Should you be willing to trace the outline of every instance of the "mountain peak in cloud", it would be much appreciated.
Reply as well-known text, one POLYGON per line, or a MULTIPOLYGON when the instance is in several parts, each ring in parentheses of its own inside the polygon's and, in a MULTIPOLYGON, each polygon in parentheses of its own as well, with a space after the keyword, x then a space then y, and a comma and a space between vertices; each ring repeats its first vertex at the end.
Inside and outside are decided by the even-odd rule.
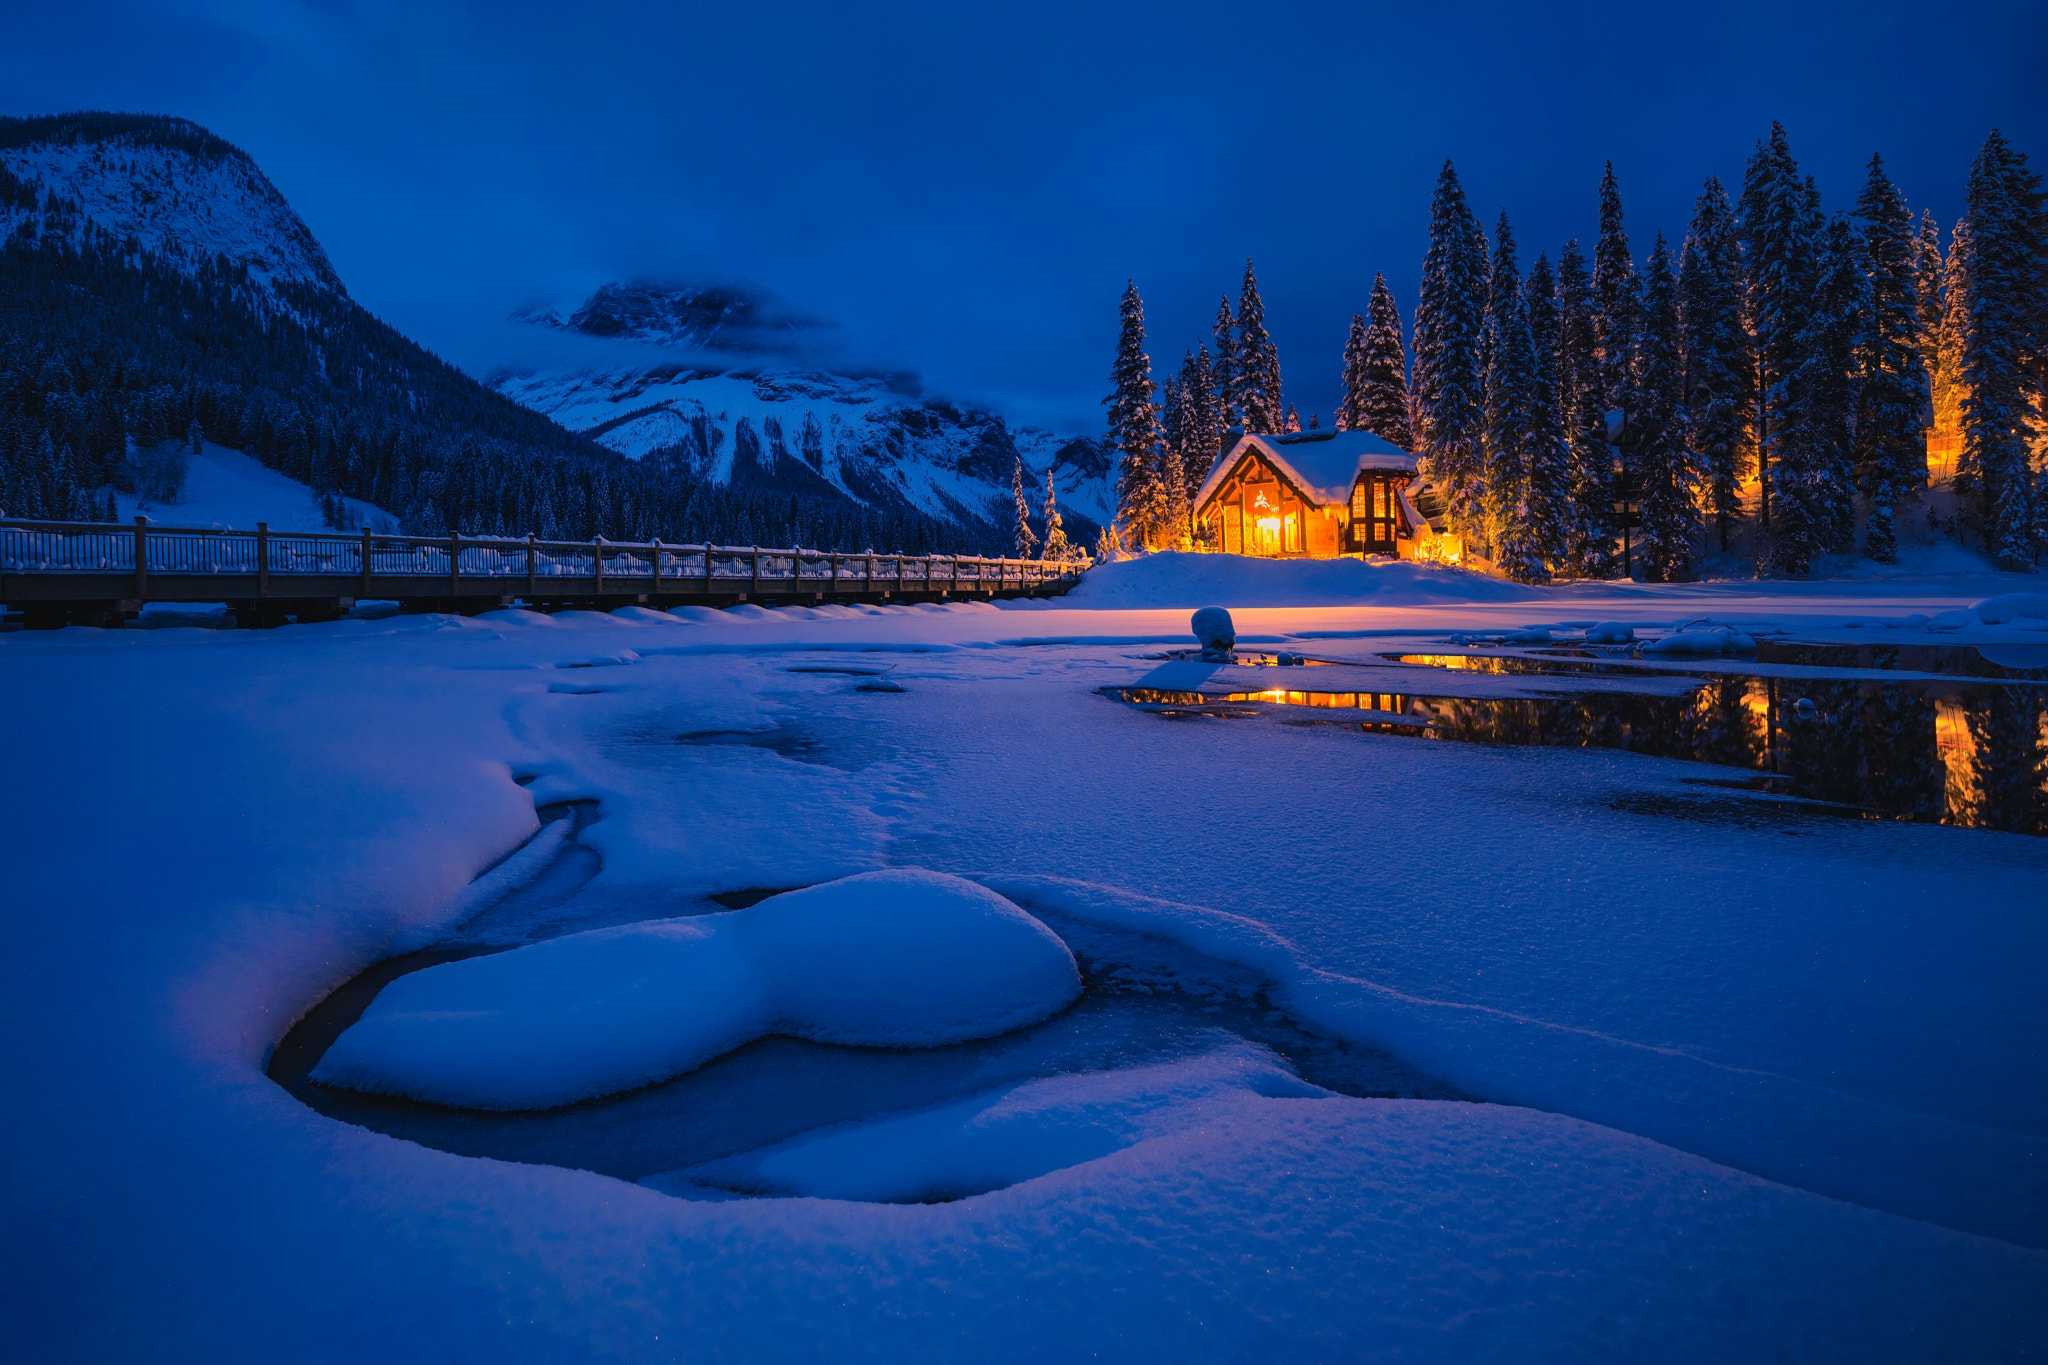
POLYGON ((740 284, 703 284, 644 280, 603 285, 576 309, 567 313, 557 306, 541 305, 516 311, 512 320, 569 330, 596 337, 635 341, 674 349, 788 355, 808 349, 836 324, 789 310, 767 291, 740 284))

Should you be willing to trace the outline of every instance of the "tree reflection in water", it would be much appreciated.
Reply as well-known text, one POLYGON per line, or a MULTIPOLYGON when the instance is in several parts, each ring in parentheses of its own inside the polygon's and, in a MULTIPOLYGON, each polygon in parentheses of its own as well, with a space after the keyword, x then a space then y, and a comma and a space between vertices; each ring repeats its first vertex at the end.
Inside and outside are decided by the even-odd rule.
POLYGON ((1469 742, 1615 748, 1779 774, 1793 795, 1863 807, 1888 817, 2037 835, 2048 834, 2048 691, 2029 686, 1723 677, 1708 682, 1690 696, 1673 698, 1600 693, 1557 698, 1497 700, 1415 698, 1415 709, 1433 718, 1432 736, 1469 742))

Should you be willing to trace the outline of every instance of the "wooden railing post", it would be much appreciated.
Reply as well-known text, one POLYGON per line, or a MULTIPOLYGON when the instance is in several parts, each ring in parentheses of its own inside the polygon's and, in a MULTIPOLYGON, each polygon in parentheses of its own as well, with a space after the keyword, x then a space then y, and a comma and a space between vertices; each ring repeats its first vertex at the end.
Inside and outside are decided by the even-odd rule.
POLYGON ((874 569, 875 557, 871 551, 865 556, 864 590, 871 594, 874 590, 874 569))
POLYGON ((592 542, 593 558, 593 595, 601 598, 603 577, 603 552, 604 542, 602 536, 596 536, 592 542))
POLYGON ((459 532, 451 531, 448 550, 450 560, 449 577, 449 595, 453 599, 459 595, 459 571, 460 539, 459 532))
POLYGON ((652 573, 655 595, 659 596, 661 577, 661 566, 660 562, 662 549, 661 541, 657 537, 652 540, 652 573))
POLYGON ((704 561, 703 579, 705 595, 709 595, 713 576, 712 545, 708 540, 703 545, 704 561))
POLYGON ((134 591, 138 606, 145 598, 147 590, 147 553, 146 538, 147 518, 137 515, 134 519, 134 591))
POLYGON ((268 533, 267 522, 257 521, 257 591, 259 596, 268 596, 268 533))
POLYGON ((534 608, 537 592, 536 578, 537 568, 537 550, 535 533, 530 530, 526 540, 526 601, 529 609, 534 608))
POLYGON ((361 529, 360 570, 360 580, 359 595, 366 599, 372 596, 371 585, 373 545, 371 531, 366 525, 361 529))
POLYGON ((758 546, 752 546, 751 551, 751 575, 750 598, 758 598, 760 591, 761 552, 758 546))

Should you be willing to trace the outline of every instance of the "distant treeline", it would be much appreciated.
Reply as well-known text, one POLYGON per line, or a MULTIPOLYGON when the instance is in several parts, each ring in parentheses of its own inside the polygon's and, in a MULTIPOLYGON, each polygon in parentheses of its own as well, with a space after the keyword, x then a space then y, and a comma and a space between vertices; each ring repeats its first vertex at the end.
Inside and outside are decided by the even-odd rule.
POLYGON ((14 209, 19 226, 0 249, 0 511, 9 516, 58 520, 103 519, 112 515, 115 494, 162 477, 156 448, 202 435, 305 483, 338 517, 343 495, 391 509, 408 531, 590 539, 700 541, 900 552, 1001 553, 1010 535, 983 518, 953 527, 906 504, 865 507, 824 484, 802 492, 712 483, 686 461, 654 457, 635 463, 497 394, 388 327, 335 288, 259 281, 223 260, 186 270, 99 231, 76 206, 0 170, 0 209, 14 209))

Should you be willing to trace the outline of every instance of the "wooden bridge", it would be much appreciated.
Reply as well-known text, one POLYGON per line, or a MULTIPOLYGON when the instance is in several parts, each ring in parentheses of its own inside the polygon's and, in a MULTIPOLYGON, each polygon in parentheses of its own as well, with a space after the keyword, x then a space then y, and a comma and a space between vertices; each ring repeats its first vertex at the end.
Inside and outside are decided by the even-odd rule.
POLYGON ((0 601, 33 628, 77 624, 118 625, 150 602, 225 603, 242 627, 333 619, 363 600, 396 600, 408 611, 480 612, 517 602, 539 609, 698 604, 929 601, 1064 594, 1087 563, 678 544, 399 535, 283 532, 158 527, 138 517, 133 526, 0 520, 0 601))

